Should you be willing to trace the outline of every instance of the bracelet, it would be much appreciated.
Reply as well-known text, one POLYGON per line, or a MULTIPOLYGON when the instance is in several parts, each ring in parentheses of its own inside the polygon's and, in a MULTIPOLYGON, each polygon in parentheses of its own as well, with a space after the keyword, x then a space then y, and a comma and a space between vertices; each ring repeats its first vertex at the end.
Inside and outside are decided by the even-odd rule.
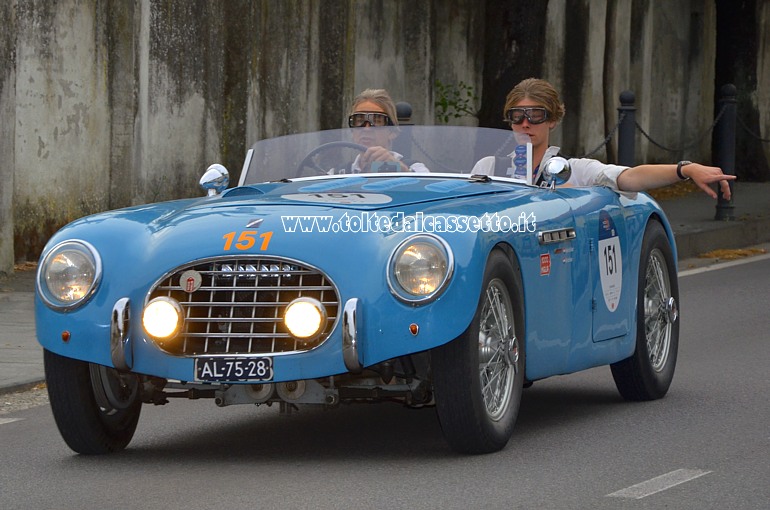
POLYGON ((692 163, 691 161, 683 160, 684 161, 680 161, 677 165, 676 173, 679 179, 682 180, 688 180, 691 178, 686 176, 682 173, 682 167, 688 165, 692 163))

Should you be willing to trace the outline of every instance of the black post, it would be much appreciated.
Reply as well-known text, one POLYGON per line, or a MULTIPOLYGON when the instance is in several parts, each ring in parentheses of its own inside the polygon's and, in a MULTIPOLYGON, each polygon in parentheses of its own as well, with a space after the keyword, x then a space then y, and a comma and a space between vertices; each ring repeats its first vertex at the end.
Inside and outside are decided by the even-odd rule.
MULTIPOLYGON (((737 99, 736 100, 737 91, 733 83, 722 86, 721 92, 722 96, 718 103, 720 113, 724 107, 724 113, 715 128, 715 164, 721 168, 725 175, 735 175, 736 139, 737 99)), ((726 200, 723 196, 720 186, 717 186, 717 200, 715 220, 730 221, 734 220, 734 190, 733 181, 729 181, 731 193, 731 200, 726 200)))
POLYGON ((628 90, 621 93, 619 98, 621 105, 618 109, 619 120, 618 135, 618 164, 631 167, 635 165, 635 113, 636 109, 634 105, 635 100, 635 96, 633 92, 628 90))

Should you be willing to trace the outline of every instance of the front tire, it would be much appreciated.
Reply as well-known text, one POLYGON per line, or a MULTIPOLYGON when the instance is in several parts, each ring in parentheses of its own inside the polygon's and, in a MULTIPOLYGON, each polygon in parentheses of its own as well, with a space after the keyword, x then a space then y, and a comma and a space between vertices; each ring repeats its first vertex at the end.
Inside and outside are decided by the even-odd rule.
POLYGON ((489 453, 502 449, 510 439, 518 412, 525 375, 523 294, 520 274, 501 250, 493 250, 485 269, 481 295, 472 321, 467 330, 458 338, 433 350, 431 354, 436 405, 440 423, 447 442, 455 450, 462 453, 489 453))
POLYGON ((105 454, 123 450, 131 440, 136 429, 142 404, 139 394, 140 384, 137 376, 130 374, 122 374, 114 369, 61 356, 45 349, 44 363, 47 386, 52 412, 59 431, 67 445, 74 451, 81 454, 105 454))
POLYGON ((668 391, 674 375, 678 349, 679 329, 678 306, 679 295, 675 261, 669 241, 661 224, 656 221, 650 221, 646 229, 642 245, 642 254, 638 278, 637 319, 636 347, 633 356, 611 365, 612 374, 619 392, 626 400, 643 401, 662 398, 668 391))

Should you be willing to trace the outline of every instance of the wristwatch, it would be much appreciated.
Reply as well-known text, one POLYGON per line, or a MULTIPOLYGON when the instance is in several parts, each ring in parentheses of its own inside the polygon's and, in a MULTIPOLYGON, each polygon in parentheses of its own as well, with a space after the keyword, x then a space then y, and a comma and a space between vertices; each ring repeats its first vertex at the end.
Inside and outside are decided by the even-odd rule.
POLYGON ((676 173, 679 179, 682 180, 689 180, 690 178, 691 177, 684 176, 682 172, 682 167, 683 167, 692 163, 691 161, 683 160, 684 161, 680 161, 677 165, 676 173))

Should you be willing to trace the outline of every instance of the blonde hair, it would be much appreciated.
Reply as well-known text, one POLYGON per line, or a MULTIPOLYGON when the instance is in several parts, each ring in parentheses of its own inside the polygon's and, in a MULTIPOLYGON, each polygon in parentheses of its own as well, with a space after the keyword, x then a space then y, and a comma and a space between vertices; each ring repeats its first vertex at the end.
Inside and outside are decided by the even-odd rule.
POLYGON ((555 88, 548 82, 544 80, 535 78, 528 78, 520 82, 508 93, 503 111, 504 117, 507 111, 526 98, 533 100, 544 107, 548 113, 548 120, 558 122, 562 120, 566 111, 564 106, 559 99, 559 95, 555 88))
POLYGON ((372 102, 381 107, 391 120, 394 126, 398 126, 398 121, 395 103, 394 102, 386 89, 366 89, 356 96, 352 104, 349 114, 355 112, 358 105, 366 101, 372 102))

